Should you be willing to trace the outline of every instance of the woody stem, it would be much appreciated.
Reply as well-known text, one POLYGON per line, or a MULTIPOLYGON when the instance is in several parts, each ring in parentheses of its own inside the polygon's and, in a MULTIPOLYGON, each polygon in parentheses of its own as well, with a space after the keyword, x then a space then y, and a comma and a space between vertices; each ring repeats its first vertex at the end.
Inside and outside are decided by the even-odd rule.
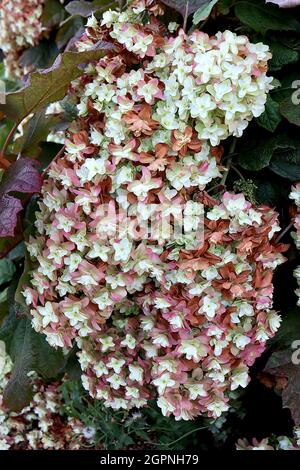
POLYGON ((285 234, 289 232, 293 227, 294 225, 294 221, 295 223, 294 219, 292 219, 288 226, 279 234, 275 241, 276 243, 280 243, 278 242, 283 238, 285 234))
POLYGON ((187 1, 186 6, 184 20, 183 24, 183 28, 184 32, 186 32, 187 22, 188 17, 188 13, 189 1, 187 1))
POLYGON ((220 184, 224 186, 225 186, 226 180, 231 167, 232 161, 232 154, 234 154, 237 140, 238 139, 234 138, 231 144, 229 152, 229 157, 227 162, 226 169, 220 184))

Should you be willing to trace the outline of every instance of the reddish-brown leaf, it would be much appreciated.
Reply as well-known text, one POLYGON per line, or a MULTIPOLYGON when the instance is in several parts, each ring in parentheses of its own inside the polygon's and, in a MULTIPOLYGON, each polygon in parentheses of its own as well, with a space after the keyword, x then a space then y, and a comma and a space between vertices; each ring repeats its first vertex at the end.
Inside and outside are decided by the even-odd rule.
POLYGON ((287 385, 282 392, 282 403, 284 408, 288 408, 296 425, 300 425, 300 365, 294 364, 292 362, 292 352, 289 348, 285 350, 279 351, 272 354, 264 370, 264 372, 268 373, 276 377, 283 377, 288 380, 287 385))
POLYGON ((36 161, 28 158, 21 158, 11 165, 5 173, 0 186, 0 194, 3 194, 11 192, 34 193, 39 192, 41 188, 42 180, 41 176, 36 166, 36 161))
POLYGON ((5 194, 0 199, 0 237, 4 237, 13 236, 17 222, 17 217, 18 213, 22 210, 22 205, 20 200, 12 196, 5 194))
MULTIPOLYGON (((177 11, 184 17, 186 13, 187 4, 187 0, 162 0, 162 4, 163 3, 169 7, 172 8, 177 11)), ((195 12, 202 6, 209 3, 209 0, 189 0, 188 5, 188 16, 195 12)))

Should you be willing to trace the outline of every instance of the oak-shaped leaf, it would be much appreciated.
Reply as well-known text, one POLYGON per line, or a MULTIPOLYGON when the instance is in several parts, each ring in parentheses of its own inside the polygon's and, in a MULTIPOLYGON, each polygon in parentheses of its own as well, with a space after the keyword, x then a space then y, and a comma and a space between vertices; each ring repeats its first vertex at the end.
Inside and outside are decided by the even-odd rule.
POLYGON ((196 26, 197 25, 202 21, 206 20, 208 18, 212 11, 214 7, 218 2, 220 0, 209 0, 211 1, 207 2, 200 7, 194 14, 193 18, 193 22, 196 26))
POLYGON ((288 408, 296 425, 300 425, 300 365, 292 363, 292 357, 293 351, 288 349, 284 350, 278 351, 272 354, 264 370, 267 373, 279 377, 287 378, 288 382, 282 393, 282 403, 284 408, 288 408))
POLYGON ((38 45, 25 49, 25 50, 20 57, 18 64, 23 68, 30 66, 34 70, 47 68, 51 66, 56 58, 59 52, 58 48, 56 44, 53 40, 45 40, 40 41, 38 45))
POLYGON ((50 68, 32 73, 29 77, 26 86, 17 92, 6 94, 6 104, 0 104, 0 111, 17 123, 20 123, 27 116, 38 111, 49 104, 63 99, 66 94, 71 81, 81 76, 84 72, 83 68, 79 68, 80 64, 99 59, 115 46, 106 42, 99 42, 92 51, 74 52, 68 51, 61 54, 57 57, 54 63, 50 68))
POLYGON ((255 2, 247 0, 242 0, 237 2, 234 9, 236 15, 242 23, 253 29, 255 31, 265 35, 267 31, 295 31, 299 29, 299 24, 294 15, 287 11, 281 10, 277 6, 270 3, 266 4, 264 0, 256 0, 255 2))
POLYGON ((292 99, 286 99, 280 103, 280 111, 282 115, 283 116, 292 124, 297 125, 295 126, 300 126, 300 108, 299 104, 293 103, 292 99))
POLYGON ((277 127, 280 123, 282 119, 279 109, 280 108, 279 104, 275 101, 269 96, 268 96, 266 104, 264 113, 256 119, 257 124, 260 126, 271 132, 275 132, 275 131, 277 127))
POLYGON ((0 215, 1 213, 0 221, 0 237, 10 237, 14 236, 15 229, 17 222, 17 218, 18 214, 22 209, 22 205, 19 199, 8 195, 4 195, 0 197, 0 215))
POLYGON ((28 156, 28 157, 37 158, 40 156, 42 149, 42 142, 46 142, 48 136, 50 131, 54 129, 59 122, 59 115, 46 115, 44 108, 33 115, 32 118, 23 125, 23 132, 21 136, 14 140, 13 148, 12 150, 14 154, 20 154, 28 156))
POLYGON ((33 394, 31 377, 29 373, 33 371, 45 379, 55 378, 64 370, 67 360, 60 349, 56 350, 49 345, 43 335, 34 331, 32 327, 30 318, 23 316, 19 318, 17 314, 16 305, 14 301, 16 282, 10 286, 8 294, 9 306, 9 313, 0 328, 0 340, 4 341, 6 345, 6 349, 14 365, 10 379, 4 391, 4 404, 10 409, 17 412, 29 404, 33 394))
POLYGON ((13 277, 16 271, 15 265, 14 264, 10 259, 6 258, 7 259, 0 259, 0 285, 2 288, 2 285, 10 281, 13 277))
POLYGON ((42 183, 42 178, 36 166, 36 162, 33 160, 25 158, 21 158, 11 165, 2 178, 0 185, 0 237, 6 237, 13 236, 17 222, 18 213, 22 210, 22 205, 20 200, 8 193, 12 192, 31 193, 35 193, 40 191, 42 183))
POLYGON ((300 142, 298 138, 289 137, 286 133, 280 133, 270 137, 263 134, 256 135, 252 134, 245 137, 240 140, 238 149, 239 153, 238 161, 242 168, 252 171, 257 171, 269 166, 273 171, 281 176, 295 180, 300 178, 299 161, 299 152, 298 150, 300 142))
POLYGON ((4 194, 6 193, 13 192, 32 193, 39 192, 41 188, 42 180, 41 176, 36 166, 37 166, 35 161, 31 159, 27 158, 21 158, 10 166, 3 176, 0 186, 0 194, 4 194))
POLYGON ((299 52, 293 49, 290 44, 285 45, 277 40, 268 40, 264 42, 266 42, 269 46, 272 54, 272 58, 269 64, 269 70, 273 72, 273 71, 277 71, 282 69, 286 65, 296 63, 299 59, 299 52))
POLYGON ((290 409, 292 417, 296 425, 300 425, 300 336, 300 307, 295 307, 285 315, 281 326, 275 337, 271 339, 270 344, 273 350, 264 369, 265 372, 274 376, 287 379, 287 383, 285 387, 282 391, 282 399, 283 407, 290 409))
POLYGON ((284 178, 286 178, 294 182, 299 181, 300 177, 300 151, 299 147, 297 148, 289 147, 291 148, 285 148, 277 149, 273 154, 270 164, 270 169, 275 173, 284 178))

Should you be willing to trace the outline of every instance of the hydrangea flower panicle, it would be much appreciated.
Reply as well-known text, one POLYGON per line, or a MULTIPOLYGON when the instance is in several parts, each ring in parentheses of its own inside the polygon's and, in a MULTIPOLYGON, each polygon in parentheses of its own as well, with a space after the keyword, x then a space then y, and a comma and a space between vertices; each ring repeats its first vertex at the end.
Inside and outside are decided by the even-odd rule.
POLYGON ((241 194, 225 193, 218 202, 205 192, 207 185, 223 174, 221 141, 231 136, 240 136, 252 118, 262 114, 272 79, 265 74, 270 54, 267 45, 250 43, 247 37, 227 31, 211 36, 195 30, 189 37, 181 29, 172 34, 159 19, 164 8, 153 0, 136 0, 122 13, 110 10, 104 13, 100 23, 92 16, 78 45, 78 50, 89 50, 98 40, 113 41, 117 49, 98 61, 88 64, 84 75, 72 84, 72 94, 77 96, 78 119, 67 130, 65 154, 51 165, 43 189, 37 221, 37 236, 27 245, 35 264, 31 284, 24 293, 31 310, 33 327, 44 334, 52 346, 68 348, 77 343, 83 384, 93 397, 103 400, 104 405, 119 409, 146 406, 149 400, 156 397, 164 415, 187 420, 203 414, 216 418, 229 409, 229 392, 246 386, 249 380, 248 369, 263 352, 267 340, 273 336, 280 324, 280 317, 272 308, 273 270, 284 261, 283 246, 274 243, 274 234, 280 230, 276 213, 268 207, 255 207, 241 194), (171 240, 169 231, 179 217, 179 208, 184 208, 185 232, 171 240), (192 238, 195 214, 200 214, 204 220, 203 244, 192 238), (147 230, 150 221, 154 222, 151 231, 147 230))

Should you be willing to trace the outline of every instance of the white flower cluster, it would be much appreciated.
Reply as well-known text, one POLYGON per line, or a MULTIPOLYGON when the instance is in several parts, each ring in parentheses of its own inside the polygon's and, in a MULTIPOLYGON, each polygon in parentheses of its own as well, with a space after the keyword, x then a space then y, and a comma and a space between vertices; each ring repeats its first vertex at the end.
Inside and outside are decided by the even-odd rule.
MULTIPOLYGON (((21 55, 24 50, 30 47, 37 45, 43 34, 46 29, 42 23, 42 16, 46 0, 0 0, 0 48, 4 54, 5 72, 7 76, 14 77, 21 77, 31 71, 31 68, 22 68, 18 62, 21 55)), ((60 3, 64 3, 64 0, 60 0, 60 3)))
MULTIPOLYGON (((296 232, 292 233, 292 237, 294 238, 295 244, 298 250, 300 250, 300 183, 297 183, 294 187, 293 185, 291 192, 289 196, 295 203, 297 207, 297 212, 295 218, 294 225, 296 229, 296 232)), ((298 266, 294 271, 294 275, 297 281, 299 287, 295 292, 299 298, 297 303, 300 307, 300 266, 298 266)))
MULTIPOLYGON (((110 37, 143 60, 147 60, 146 73, 156 77, 144 82, 145 74, 141 69, 114 83, 101 86, 101 82, 109 77, 109 70, 102 71, 95 82, 89 86, 86 95, 97 98, 99 111, 107 113, 110 102, 119 100, 136 87, 137 96, 143 97, 147 103, 153 105, 156 97, 162 98, 153 108, 153 118, 158 120, 165 131, 179 130, 183 132, 189 119, 194 119, 199 139, 210 141, 212 145, 218 145, 220 141, 232 135, 240 137, 251 119, 263 113, 268 91, 272 89, 272 78, 266 75, 268 61, 271 57, 268 46, 261 43, 252 44, 246 36, 239 36, 229 30, 211 37, 197 30, 188 36, 181 29, 175 37, 157 38, 155 34, 145 34, 140 28, 141 16, 147 7, 144 1, 140 1, 138 6, 121 13, 117 11, 108 11, 104 13, 101 25, 109 28, 110 37)), ((111 128, 121 141, 126 138, 117 123, 122 117, 115 114, 111 123, 109 112, 107 127, 111 128)), ((88 23, 89 28, 97 30, 99 25, 93 17, 88 23)), ((88 41, 80 43, 82 49, 91 47, 92 43, 88 41)), ((86 113, 85 98, 81 106, 81 111, 86 113)))
POLYGON ((42 34, 43 28, 41 18, 45 1, 43 0, 5 0, 1 2, 0 17, 0 46, 5 56, 5 69, 8 76, 20 75, 20 69, 18 65, 18 60, 21 52, 26 48, 36 45, 42 34))

